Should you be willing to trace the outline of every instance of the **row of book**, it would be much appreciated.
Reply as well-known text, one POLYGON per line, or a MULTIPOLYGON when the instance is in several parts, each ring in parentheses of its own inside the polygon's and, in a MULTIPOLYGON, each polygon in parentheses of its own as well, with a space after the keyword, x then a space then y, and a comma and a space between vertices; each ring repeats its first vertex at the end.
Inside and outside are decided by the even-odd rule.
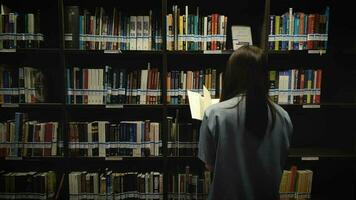
POLYGON ((279 104, 320 104, 321 89, 322 73, 322 69, 312 70, 314 69, 306 69, 302 70, 294 69, 283 71, 274 71, 276 70, 269 71, 270 90, 269 95, 273 101, 279 104))
POLYGON ((175 118, 171 117, 167 117, 168 139, 167 146, 168 152, 168 156, 197 156, 198 151, 199 131, 199 125, 197 125, 187 122, 178 122, 177 117, 178 119, 177 115, 175 118))
POLYGON ((170 174, 168 178, 168 199, 171 200, 189 199, 194 200, 198 200, 207 199, 208 194, 210 185, 212 181, 212 173, 208 171, 204 171, 203 174, 195 174, 190 171, 190 167, 186 166, 184 173, 170 174))
POLYGON ((134 172, 125 172, 123 173, 106 170, 105 172, 88 172, 84 171, 72 172, 69 175, 69 196, 71 200, 88 199, 147 199, 151 200, 156 199, 163 199, 163 174, 158 172, 148 172, 144 173, 134 172))
POLYGON ((55 171, 35 172, 36 171, 28 172, 12 172, 0 171, 0 199, 53 199, 55 193, 57 188, 57 180, 55 171))
POLYGON ((283 170, 283 173, 279 189, 280 197, 281 200, 300 199, 309 199, 311 195, 312 183, 313 175, 313 171, 309 170, 297 170, 297 166, 292 166, 290 170, 283 170))
POLYGON ((162 144, 160 127, 160 123, 147 121, 122 121, 118 123, 112 123, 105 121, 83 122, 69 122, 69 154, 72 156, 104 157, 121 156, 141 157, 148 156, 158 156, 162 155, 162 144))
POLYGON ((45 77, 43 71, 37 68, 31 67, 23 67, 15 68, 11 66, 1 65, 0 68, 0 104, 7 103, 37 103, 44 102, 46 98, 45 77))
POLYGON ((161 26, 158 19, 151 10, 146 13, 149 15, 131 16, 124 12, 120 11, 115 7, 111 9, 106 10, 102 7, 97 7, 93 10, 84 8, 82 9, 78 6, 67 6, 65 14, 65 34, 66 48, 78 48, 84 50, 160 50, 162 45, 161 30, 161 26))
POLYGON ((167 104, 187 104, 188 102, 187 90, 198 92, 203 95, 203 84, 210 92, 212 98, 217 98, 217 90, 218 88, 221 94, 222 78, 222 73, 217 74, 216 69, 208 68, 204 70, 204 69, 192 71, 188 70, 189 71, 172 71, 168 72, 167 77, 167 104))
POLYGON ((14 120, 9 120, 0 124, 0 157, 30 157, 57 156, 62 155, 62 151, 63 145, 59 124, 58 122, 43 122, 28 120, 28 117, 26 113, 22 113, 16 112, 14 120))
POLYGON ((167 46, 167 50, 182 50, 186 51, 199 50, 226 50, 227 21, 228 17, 220 14, 215 13, 206 16, 202 16, 199 12, 199 7, 196 8, 196 13, 192 14, 189 10, 189 6, 185 6, 184 8, 180 8, 176 5, 173 5, 172 12, 166 16, 167 46))
POLYGON ((289 8, 289 12, 287 12, 280 16, 278 15, 270 15, 270 24, 269 40, 269 50, 326 50, 327 48, 328 35, 329 17, 330 8, 326 7, 324 14, 315 13, 311 14, 307 14, 302 12, 293 12, 293 8, 289 8))
POLYGON ((160 73, 157 68, 148 68, 140 70, 135 70, 129 71, 125 69, 114 68, 110 66, 104 66, 106 67, 91 68, 93 69, 75 67, 67 68, 66 78, 67 88, 67 103, 72 104, 159 104, 161 101, 161 82, 160 73))
POLYGON ((40 13, 38 9, 35 13, 21 13, 13 11, 6 6, 1 3, 0 24, 0 49, 25 48, 39 48, 45 37, 40 32, 40 13))

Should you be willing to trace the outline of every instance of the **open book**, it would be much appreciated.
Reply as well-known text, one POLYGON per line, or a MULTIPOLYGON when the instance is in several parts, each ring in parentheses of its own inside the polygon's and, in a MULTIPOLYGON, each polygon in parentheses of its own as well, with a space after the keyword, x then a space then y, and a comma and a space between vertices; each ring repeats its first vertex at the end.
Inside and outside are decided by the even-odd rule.
POLYGON ((193 119, 202 120, 204 116, 204 111, 211 105, 219 102, 219 99, 212 99, 210 93, 206 87, 204 85, 203 87, 203 96, 199 95, 201 94, 197 92, 193 92, 189 90, 188 91, 188 95, 189 103, 191 114, 193 119))

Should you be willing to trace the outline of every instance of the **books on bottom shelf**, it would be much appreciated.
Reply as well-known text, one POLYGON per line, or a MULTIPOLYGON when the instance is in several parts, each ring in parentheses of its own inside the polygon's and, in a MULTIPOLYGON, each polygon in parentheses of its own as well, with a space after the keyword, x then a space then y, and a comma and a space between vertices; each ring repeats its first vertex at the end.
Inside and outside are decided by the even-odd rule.
POLYGON ((57 180, 55 171, 37 172, 33 171, 29 172, 10 172, 0 171, 0 199, 53 199, 55 193, 57 188, 57 180))
POLYGON ((160 131, 160 123, 156 122, 151 122, 149 119, 144 121, 122 121, 118 123, 111 123, 107 121, 81 122, 69 122, 69 154, 72 156, 97 157, 106 157, 129 156, 133 157, 156 156, 160 156, 162 151, 162 143, 160 131))
POLYGON ((212 180, 212 175, 210 171, 205 171, 201 174, 194 174, 190 171, 190 167, 187 165, 184 173, 171 174, 168 178, 168 200, 190 199, 199 200, 207 199, 208 194, 210 185, 212 180))
POLYGON ((114 199, 112 200, 121 199, 163 199, 163 174, 158 172, 148 172, 144 173, 134 172, 115 172, 107 170, 101 173, 99 172, 85 172, 87 171, 71 172, 69 175, 69 196, 71 200, 84 199, 114 199))
POLYGON ((279 189, 280 199, 306 199, 311 197, 312 182, 313 176, 313 171, 309 170, 297 170, 297 166, 292 166, 290 170, 284 170, 282 176, 280 185, 279 189))

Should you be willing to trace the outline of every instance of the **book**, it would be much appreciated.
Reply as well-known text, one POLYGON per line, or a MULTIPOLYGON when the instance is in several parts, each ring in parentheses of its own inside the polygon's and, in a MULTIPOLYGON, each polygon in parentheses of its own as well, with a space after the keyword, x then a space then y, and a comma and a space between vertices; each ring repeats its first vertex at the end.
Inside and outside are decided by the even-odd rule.
POLYGON ((199 93, 188 90, 189 108, 190 106, 191 115, 193 119, 201 120, 203 119, 205 110, 211 105, 219 102, 219 99, 212 99, 209 91, 204 84, 203 89, 203 96, 199 93))

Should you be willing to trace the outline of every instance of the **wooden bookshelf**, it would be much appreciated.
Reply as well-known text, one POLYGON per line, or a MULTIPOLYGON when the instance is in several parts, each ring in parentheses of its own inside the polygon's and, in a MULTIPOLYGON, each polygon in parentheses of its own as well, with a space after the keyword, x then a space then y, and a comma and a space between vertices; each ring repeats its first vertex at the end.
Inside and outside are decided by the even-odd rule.
MULTIPOLYGON (((303 1, 289 0, 241 1, 237 7, 231 1, 193 1, 163 0, 145 1, 137 0, 125 2, 92 0, 88 1, 82 0, 57 0, 45 2, 38 0, 25 1, 15 0, 3 0, 3 4, 20 13, 40 10, 40 26, 45 38, 40 48, 22 48, 0 49, 0 64, 7 64, 15 69, 25 66, 31 66, 42 69, 48 78, 48 99, 43 103, 8 103, 0 105, 0 120, 4 121, 14 119, 15 112, 26 112, 33 118, 47 121, 56 120, 62 125, 63 143, 64 152, 62 156, 31 158, 0 158, 0 170, 55 170, 66 174, 60 199, 69 199, 69 173, 76 170, 80 171, 110 168, 110 169, 146 171, 158 171, 169 174, 188 165, 195 172, 203 171, 204 167, 202 162, 194 156, 168 156, 168 130, 167 117, 175 117, 175 111, 179 110, 179 121, 199 124, 199 122, 191 119, 189 105, 185 104, 176 105, 167 103, 167 73, 173 70, 192 70, 213 68, 220 72, 224 71, 228 58, 233 52, 231 42, 231 25, 239 24, 251 26, 254 45, 264 48, 268 53, 270 70, 309 69, 323 69, 323 76, 321 94, 321 103, 317 105, 282 105, 290 114, 297 134, 288 156, 286 168, 296 163, 300 169, 309 168, 314 169, 312 200, 327 195, 325 192, 336 182, 341 185, 331 192, 330 197, 342 192, 347 197, 355 197, 355 191, 347 184, 356 184, 350 179, 355 176, 356 138, 353 133, 356 128, 352 116, 356 115, 356 90, 353 84, 356 79, 355 60, 356 51, 351 47, 344 51, 343 35, 346 30, 348 38, 353 38, 349 45, 356 44, 354 37, 355 26, 345 27, 344 17, 350 17, 350 12, 344 14, 343 10, 351 10, 343 2, 332 0, 303 1), (92 9, 102 6, 109 11, 114 6, 131 16, 148 15, 149 10, 153 10, 155 19, 162 24, 158 29, 161 33, 161 49, 147 50, 88 50, 70 49, 65 47, 65 8, 71 4, 82 8, 92 9), (157 104, 112 104, 94 105, 68 104, 66 100, 67 91, 66 72, 67 67, 96 68, 108 65, 129 70, 147 69, 147 62, 152 68, 156 68, 160 71, 161 101, 157 104), (147 120, 160 122, 162 145, 162 155, 155 157, 109 157, 105 158, 83 157, 70 157, 68 148, 69 136, 69 122, 106 120, 116 122, 127 120, 147 120), (166 15, 172 13, 172 5, 177 5, 181 8, 188 4, 191 14, 195 14, 197 5, 201 16, 217 13, 228 16, 226 50, 170 51, 166 49, 167 45, 166 15), (268 50, 269 15, 281 15, 291 7, 295 12, 322 13, 326 6, 330 6, 330 17, 327 49, 325 53, 311 52, 307 50, 283 51, 268 50), (341 170, 349 170, 353 176, 349 176, 341 170), (304 127, 312 126, 312 122, 324 127, 304 127), (333 179, 326 178, 329 174, 333 179)), ((164 191, 168 189, 168 178, 164 177, 164 191)), ((164 192, 163 199, 168 199, 168 193, 164 192)))

